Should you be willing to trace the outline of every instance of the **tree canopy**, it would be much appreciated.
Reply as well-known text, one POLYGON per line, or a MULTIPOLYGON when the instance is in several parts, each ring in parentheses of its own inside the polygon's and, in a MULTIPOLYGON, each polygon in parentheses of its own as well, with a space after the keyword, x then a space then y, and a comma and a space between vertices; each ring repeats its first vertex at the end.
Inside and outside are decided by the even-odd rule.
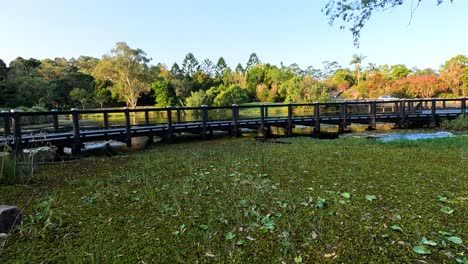
MULTIPOLYGON (((322 10, 329 19, 330 25, 333 25, 337 20, 341 22, 340 27, 342 29, 349 28, 353 36, 355 46, 359 46, 360 32, 374 12, 388 9, 403 5, 405 2, 409 2, 413 3, 412 14, 422 1, 423 0, 329 0, 328 2, 322 10)), ((453 2, 453 0, 433 0, 438 6, 445 1, 453 2)))

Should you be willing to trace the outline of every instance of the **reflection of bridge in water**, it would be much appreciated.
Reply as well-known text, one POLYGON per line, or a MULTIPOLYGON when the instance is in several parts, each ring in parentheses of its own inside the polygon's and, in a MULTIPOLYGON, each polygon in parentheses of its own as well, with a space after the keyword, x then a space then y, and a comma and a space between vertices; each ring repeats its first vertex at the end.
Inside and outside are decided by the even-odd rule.
POLYGON ((342 133, 351 123, 365 124, 374 129, 378 122, 394 123, 400 127, 410 127, 435 126, 444 119, 453 119, 460 115, 466 115, 467 97, 457 99, 425 99, 378 101, 348 101, 328 103, 253 105, 221 107, 175 107, 160 108, 83 110, 32 112, 4 111, 0 113, 0 122, 3 128, 3 136, 0 136, 0 145, 9 145, 15 150, 46 145, 53 145, 63 152, 63 147, 71 147, 73 154, 78 154, 84 142, 104 140, 115 140, 126 142, 130 147, 132 137, 147 136, 150 141, 156 136, 166 138, 170 138, 179 133, 191 133, 198 134, 203 138, 209 137, 214 131, 225 131, 234 136, 240 135, 242 129, 254 129, 259 131, 263 136, 267 137, 272 127, 281 127, 285 129, 286 136, 292 136, 293 126, 300 125, 314 127, 311 136, 319 136, 321 124, 337 125, 342 133), (101 122, 89 125, 85 119, 88 114, 101 122), (110 122, 119 115, 123 118, 121 123, 110 122), (187 116, 193 117, 188 120, 187 116))

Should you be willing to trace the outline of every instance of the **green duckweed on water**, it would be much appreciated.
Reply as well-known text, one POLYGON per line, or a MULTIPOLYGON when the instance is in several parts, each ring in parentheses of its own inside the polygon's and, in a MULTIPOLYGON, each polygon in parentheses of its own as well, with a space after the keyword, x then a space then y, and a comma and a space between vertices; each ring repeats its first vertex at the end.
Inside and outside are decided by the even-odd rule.
POLYGON ((43 165, 30 183, 0 186, 0 204, 14 204, 24 209, 24 219, 21 226, 0 243, 0 263, 196 263, 200 262, 283 263, 416 263, 462 263, 467 260, 467 251, 468 147, 468 137, 459 136, 430 140, 383 142, 349 138, 333 140, 319 140, 307 138, 283 139, 291 144, 262 143, 248 138, 184 142, 155 145, 149 149, 111 158, 96 157, 61 163, 43 165))

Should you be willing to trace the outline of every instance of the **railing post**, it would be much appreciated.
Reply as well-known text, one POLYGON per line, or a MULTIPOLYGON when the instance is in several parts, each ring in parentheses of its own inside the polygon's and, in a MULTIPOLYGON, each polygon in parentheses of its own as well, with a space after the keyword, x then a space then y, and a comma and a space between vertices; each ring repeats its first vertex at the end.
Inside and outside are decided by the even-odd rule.
POLYGON ((442 100, 443 107, 442 105, 443 109, 446 109, 446 99, 442 99, 443 101, 442 100))
POLYGON ((371 110, 371 128, 374 129, 376 128, 376 122, 377 124, 376 118, 377 120, 377 115, 376 111, 377 105, 376 101, 373 101, 370 106, 371 110))
POLYGON ((202 105, 202 132, 201 137, 204 139, 208 138, 207 137, 207 131, 208 113, 208 106, 206 105, 202 105))
POLYGON ((406 108, 406 103, 405 99, 402 99, 400 103, 401 106, 400 111, 400 116, 401 120, 400 123, 401 127, 405 128, 406 126, 406 111, 405 106, 406 108))
POLYGON ((147 126, 149 126, 150 122, 149 118, 149 114, 148 107, 144 107, 145 124, 147 126))
POLYGON ((131 126, 130 116, 130 112, 128 107, 124 107, 125 121, 125 125, 126 143, 128 148, 131 148, 132 146, 131 126))
POLYGON ((176 109, 177 123, 180 123, 181 121, 181 111, 180 106, 177 106, 176 109))
POLYGON ((169 140, 171 140, 173 135, 172 134, 173 127, 172 120, 172 107, 170 106, 166 106, 167 112, 167 133, 166 135, 169 140))
POLYGON ((266 126, 265 125, 265 110, 266 104, 264 103, 263 102, 260 106, 260 110, 261 122, 260 129, 259 129, 262 136, 263 137, 265 137, 266 126))
POLYGON ((346 130, 347 124, 348 106, 347 102, 345 102, 341 104, 342 122, 342 124, 340 126, 341 133, 344 133, 345 128, 346 130))
POLYGON ((430 126, 435 127, 437 125, 436 120, 436 99, 434 98, 432 98, 431 103, 431 119, 430 124, 431 122, 430 126))
POLYGON ((11 116, 9 111, 7 110, 2 110, 2 112, 4 115, 4 125, 3 123, 4 129, 4 136, 6 137, 10 135, 11 134, 10 121, 11 116))
POLYGON ((79 129, 79 115, 78 110, 77 108, 73 108, 71 109, 72 113, 73 135, 74 140, 71 147, 72 155, 79 155, 81 150, 80 127, 79 129))
POLYGON ((287 133, 287 137, 291 137, 292 136, 293 122, 293 111, 292 104, 293 103, 289 102, 288 107, 288 118, 287 133))
POLYGON ((463 97, 461 103, 461 113, 464 118, 466 115, 466 106, 467 108, 466 102, 467 98, 465 97, 463 97))
POLYGON ((104 129, 108 129, 109 127, 108 112, 106 108, 104 108, 102 109, 103 113, 103 123, 104 129))
POLYGON ((17 154, 21 153, 22 149, 22 144, 21 125, 21 120, 20 122, 21 117, 19 111, 20 110, 14 109, 11 110, 12 117, 12 121, 14 141, 14 150, 17 154))
POLYGON ((314 131, 314 135, 315 137, 319 137, 320 135, 320 106, 319 102, 315 102, 314 105, 314 116, 315 120, 314 131))
POLYGON ((239 109, 238 105, 236 104, 232 104, 232 120, 233 118, 232 132, 230 133, 236 137, 238 137, 240 135, 238 127, 239 109))
POLYGON ((57 115, 58 110, 57 109, 53 109, 51 110, 52 112, 53 124, 53 128, 54 132, 57 132, 59 129, 58 114, 57 115))

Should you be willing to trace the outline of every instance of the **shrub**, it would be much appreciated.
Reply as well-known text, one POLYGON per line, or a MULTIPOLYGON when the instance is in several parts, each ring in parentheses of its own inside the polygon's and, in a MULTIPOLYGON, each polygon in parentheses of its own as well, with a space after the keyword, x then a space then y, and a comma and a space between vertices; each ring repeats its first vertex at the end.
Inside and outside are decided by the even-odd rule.
POLYGON ((468 130, 468 116, 459 115, 456 119, 452 120, 444 120, 441 124, 441 128, 443 129, 457 131, 461 131, 468 130))

